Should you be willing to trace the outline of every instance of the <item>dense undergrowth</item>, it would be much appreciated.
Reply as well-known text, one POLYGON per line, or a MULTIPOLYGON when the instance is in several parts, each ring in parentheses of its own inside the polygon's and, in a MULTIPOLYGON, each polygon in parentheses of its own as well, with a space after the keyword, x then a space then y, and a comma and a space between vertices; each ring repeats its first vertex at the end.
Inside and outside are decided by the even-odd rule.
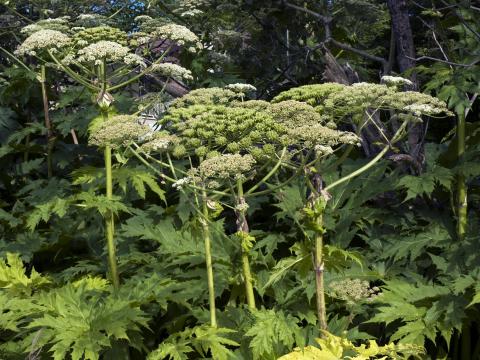
MULTIPOLYGON (((178 16, 197 9, 185 1, 167 18, 142 15, 133 19, 121 16, 124 8, 107 16, 90 4, 71 17, 52 7, 58 17, 29 19, 25 5, 6 3, 22 31, 2 46, 0 106, 0 358, 5 359, 337 359, 413 358, 474 360, 480 358, 479 328, 480 279, 478 180, 480 172, 479 121, 465 122, 475 114, 475 80, 469 69, 449 72, 438 68, 425 87, 439 98, 415 91, 415 83, 402 77, 384 76, 374 83, 360 82, 350 85, 328 82, 295 87, 260 98, 255 86, 228 80, 221 84, 205 68, 218 65, 215 44, 205 33, 200 37, 179 23, 178 16), (427 124, 436 131, 425 133, 419 162, 409 136, 419 124, 427 124), (453 120, 458 118, 458 126, 444 131, 453 120), (450 85, 464 75, 462 84, 450 85), (197 90, 184 91, 189 84, 197 90)), ((419 68, 418 73, 430 73, 433 69, 419 68)), ((129 8, 131 15, 146 9, 129 8)))

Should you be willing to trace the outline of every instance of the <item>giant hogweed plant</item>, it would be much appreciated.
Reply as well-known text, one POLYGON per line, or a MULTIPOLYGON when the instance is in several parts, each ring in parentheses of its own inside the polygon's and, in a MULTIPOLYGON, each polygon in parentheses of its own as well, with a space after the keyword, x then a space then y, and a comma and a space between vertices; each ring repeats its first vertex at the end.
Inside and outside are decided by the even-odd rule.
MULTIPOLYGON (((204 95, 201 89, 176 102, 190 105, 179 109, 175 106, 161 121, 165 129, 172 127, 178 141, 172 150, 178 156, 189 153, 191 163, 200 163, 197 167, 190 169, 189 176, 176 181, 176 186, 186 188, 192 183, 204 197, 207 190, 214 188, 214 194, 221 198, 226 193, 217 191, 223 182, 234 201, 226 206, 235 210, 239 229, 248 229, 243 208, 247 205, 242 199, 242 195, 251 195, 262 185, 278 190, 286 184, 269 185, 268 180, 283 168, 296 170, 290 179, 306 171, 320 172, 319 164, 321 159, 333 153, 333 147, 340 144, 358 145, 359 139, 355 134, 331 129, 340 116, 336 114, 329 119, 326 113, 323 118, 309 105, 295 101, 286 101, 273 104, 255 101, 234 102, 230 105, 234 108, 254 109, 256 114, 263 112, 271 115, 277 124, 285 126, 275 128, 276 134, 266 128, 266 140, 259 137, 252 140, 248 135, 257 135, 255 127, 250 134, 247 112, 243 114, 244 124, 235 122, 237 114, 218 104, 229 102, 229 93, 215 89, 216 96, 212 96, 213 90, 209 89, 204 95), (244 184, 263 171, 267 174, 258 182, 254 181, 249 190, 243 192, 244 184), (277 162, 271 162, 270 168, 257 163, 272 153, 276 155, 277 162), (238 139, 237 128, 241 129, 242 138, 238 139), (241 154, 229 154, 233 149, 241 154), (192 161, 192 152, 197 158, 192 161), (274 152, 275 146, 281 146, 274 152), (231 132, 232 125, 236 130, 231 132)), ((317 311, 320 329, 326 329, 326 313, 323 280, 323 212, 329 196, 326 191, 351 179, 370 169, 402 138, 409 123, 419 121, 422 114, 437 115, 448 112, 444 104, 428 96, 419 96, 415 103, 413 93, 402 94, 398 90, 372 84, 362 84, 351 90, 337 86, 341 93, 326 97, 326 101, 339 102, 351 92, 358 92, 356 101, 366 114, 367 121, 373 121, 369 111, 398 110, 393 119, 403 121, 389 140, 382 131, 386 143, 378 154, 367 164, 335 181, 325 189, 321 189, 321 181, 318 176, 306 177, 311 193, 304 210, 311 230, 315 233, 315 267, 317 287, 317 311), (372 95, 370 88, 385 95, 384 100, 372 95), (398 103, 392 105, 392 99, 396 99, 398 103)), ((249 267, 244 267, 244 278, 249 279, 251 273, 249 267)), ((248 301, 250 289, 246 286, 247 301, 251 309, 253 301, 248 301)), ((256 118, 255 126, 265 126, 260 118, 256 118)), ((240 231, 244 242, 247 231, 240 231)), ((273 189, 258 191, 264 195, 273 189)), ((211 268, 211 260, 207 260, 207 268, 211 268)), ((345 111, 344 118, 353 113, 345 111)), ((170 170, 175 171, 170 161, 170 170)), ((141 157, 138 152, 134 151, 136 156, 141 157)), ((323 90, 320 84, 317 89, 323 90)), ((158 164, 162 162, 153 160, 158 164)))
MULTIPOLYGON (((132 85, 149 73, 158 73, 166 78, 165 86, 171 78, 180 81, 192 79, 191 73, 178 64, 163 62, 174 46, 182 46, 193 53, 201 47, 196 36, 183 26, 169 23, 150 29, 150 33, 136 33, 131 36, 117 28, 107 26, 81 27, 77 26, 69 27, 65 19, 52 19, 48 21, 44 20, 36 24, 28 25, 23 31, 29 35, 16 51, 17 56, 28 56, 36 59, 40 62, 42 91, 45 107, 45 120, 47 127, 47 136, 51 142, 51 128, 48 116, 48 103, 45 86, 45 72, 46 64, 51 64, 92 94, 92 99, 101 113, 101 117, 91 120, 90 131, 95 134, 91 143, 99 146, 103 149, 105 166, 105 198, 107 202, 113 200, 112 157, 112 142, 102 141, 102 123, 112 121, 121 127, 116 140, 121 140, 123 136, 131 136, 138 133, 142 128, 122 116, 109 119, 114 111, 114 92, 132 85), (161 54, 156 53, 156 58, 152 62, 147 58, 153 56, 148 45, 155 41, 165 43, 166 47, 161 54), (136 53, 139 48, 143 57, 136 53)), ((117 267, 114 234, 114 211, 107 209, 103 214, 105 218, 105 228, 109 267, 109 271, 115 288, 118 289, 120 281, 117 267)), ((51 173, 51 156, 49 156, 49 176, 51 173)))
MULTIPOLYGON (((376 128, 384 142, 375 156, 364 165, 343 175, 325 187, 321 175, 329 167, 337 167, 343 162, 351 151, 355 142, 351 141, 351 145, 345 149, 343 154, 332 164, 323 165, 321 161, 314 160, 313 165, 308 171, 314 175, 305 177, 310 194, 304 208, 306 226, 314 235, 314 268, 316 276, 316 287, 317 315, 320 329, 327 330, 327 318, 325 302, 324 273, 324 230, 323 219, 325 209, 331 197, 329 191, 370 169, 389 151, 394 152, 398 150, 395 146, 405 134, 409 124, 421 120, 422 115, 435 116, 450 114, 444 103, 430 96, 409 91, 404 92, 398 87, 408 81, 401 78, 388 77, 385 81, 391 85, 380 85, 363 83, 347 86, 336 84, 329 84, 313 85, 292 89, 275 97, 274 102, 284 101, 290 99, 305 101, 315 106, 317 111, 322 115, 324 121, 332 127, 346 122, 352 124, 358 136, 362 136, 362 130, 367 129, 370 124, 376 128), (381 121, 373 115, 381 111, 388 111, 389 117, 385 120, 381 121)), ((315 127, 308 123, 308 128, 301 128, 301 138, 305 143, 306 147, 314 147, 319 154, 333 154, 332 148, 314 143, 323 137, 321 133, 315 133, 315 127)), ((273 279, 277 279, 280 275, 275 273, 273 279)), ((270 281, 267 286, 274 282, 270 281)))

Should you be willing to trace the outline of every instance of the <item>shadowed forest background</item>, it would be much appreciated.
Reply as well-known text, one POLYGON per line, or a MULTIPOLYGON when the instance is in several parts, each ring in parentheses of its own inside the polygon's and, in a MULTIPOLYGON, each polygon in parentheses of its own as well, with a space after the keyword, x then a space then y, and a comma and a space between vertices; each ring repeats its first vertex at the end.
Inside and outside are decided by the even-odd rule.
POLYGON ((480 359, 480 69, 480 2, 464 0, 178 0, 128 1, 0 0, 0 359, 173 359, 258 360, 325 359, 480 359))

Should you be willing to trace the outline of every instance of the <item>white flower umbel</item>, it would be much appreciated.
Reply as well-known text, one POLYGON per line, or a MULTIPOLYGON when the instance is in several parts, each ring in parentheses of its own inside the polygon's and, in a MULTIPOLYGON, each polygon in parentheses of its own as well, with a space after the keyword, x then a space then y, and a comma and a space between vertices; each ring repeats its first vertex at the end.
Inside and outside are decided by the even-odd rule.
POLYGON ((184 46, 187 50, 193 53, 202 48, 201 44, 198 37, 191 31, 187 28, 183 26, 175 24, 168 24, 156 28, 151 35, 163 39, 168 39, 180 46, 184 46))
POLYGON ((105 60, 107 62, 123 62, 125 58, 129 53, 129 48, 112 41, 100 41, 90 45, 78 51, 79 56, 77 60, 80 62, 89 62, 94 64, 99 65, 105 60))
POLYGON ((71 44, 71 38, 61 32, 54 30, 44 29, 46 30, 40 30, 27 37, 25 41, 19 46, 15 52, 15 54, 21 56, 25 55, 29 55, 33 56, 44 50, 49 50, 53 53, 55 53, 71 44))
POLYGON ((254 92, 258 89, 252 85, 243 83, 233 83, 235 84, 230 84, 225 87, 226 88, 233 91, 237 93, 249 93, 254 92))
POLYGON ((151 68, 151 71, 159 74, 165 76, 173 78, 177 80, 193 80, 193 77, 191 71, 182 67, 182 66, 172 63, 162 63, 158 64, 154 64, 151 68))
POLYGON ((401 85, 413 86, 413 82, 408 79, 401 77, 400 77, 385 75, 386 76, 382 76, 381 81, 387 85, 388 86, 403 86, 401 85))
POLYGON ((159 132, 153 131, 148 134, 143 140, 145 141, 141 146, 142 151, 146 153, 157 152, 162 152, 170 148, 172 144, 174 144, 178 139, 173 135, 167 134, 163 132, 159 132))
POLYGON ((137 141, 145 137, 152 130, 146 125, 141 125, 138 121, 138 117, 127 115, 115 115, 97 126, 91 133, 89 139, 89 144, 101 147, 109 146, 113 149, 128 145, 133 141, 137 141))
POLYGON ((141 23, 147 21, 154 19, 153 18, 147 15, 140 15, 136 17, 135 16, 134 21, 137 23, 141 23))
POLYGON ((145 62, 145 59, 138 55, 137 54, 129 53, 123 58, 123 62, 128 65, 137 65, 143 67, 141 68, 145 68, 147 66, 145 62))
POLYGON ((413 114, 416 116, 427 115, 437 115, 442 112, 428 104, 413 104, 405 106, 404 110, 413 114))

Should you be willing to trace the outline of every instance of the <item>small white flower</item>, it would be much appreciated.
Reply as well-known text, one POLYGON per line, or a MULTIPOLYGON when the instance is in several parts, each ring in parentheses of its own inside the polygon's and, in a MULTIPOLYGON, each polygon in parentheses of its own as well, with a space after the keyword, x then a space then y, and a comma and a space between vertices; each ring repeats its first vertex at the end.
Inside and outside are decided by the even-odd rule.
POLYGON ((178 180, 172 184, 172 187, 178 190, 181 190, 182 188, 190 183, 191 183, 192 179, 190 177, 186 177, 178 180))

